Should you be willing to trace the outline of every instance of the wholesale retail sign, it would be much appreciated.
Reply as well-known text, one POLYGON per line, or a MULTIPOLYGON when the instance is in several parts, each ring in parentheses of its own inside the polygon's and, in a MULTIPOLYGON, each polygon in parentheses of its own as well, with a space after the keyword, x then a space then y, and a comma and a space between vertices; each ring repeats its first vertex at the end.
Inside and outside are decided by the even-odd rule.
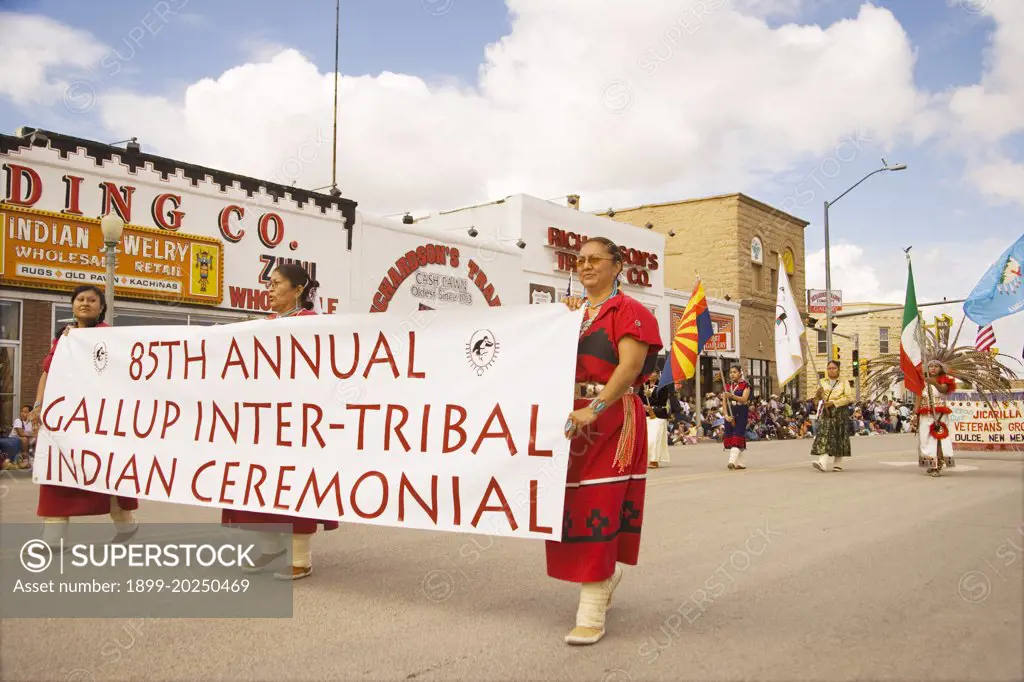
MULTIPOLYGON (((5 285, 69 291, 80 285, 106 286, 106 258, 100 220, 0 204, 0 282, 5 285)), ((141 299, 166 300, 217 305, 222 301, 223 263, 221 242, 217 239, 174 233, 126 225, 117 249, 115 293, 141 299)))
POLYGON ((580 313, 555 304, 435 312, 434 323, 407 333, 399 344, 389 340, 402 315, 390 313, 298 317, 215 326, 103 328, 73 331, 58 343, 47 384, 33 475, 36 482, 159 501, 360 523, 542 539, 560 539, 569 444, 562 429, 571 409, 580 313))

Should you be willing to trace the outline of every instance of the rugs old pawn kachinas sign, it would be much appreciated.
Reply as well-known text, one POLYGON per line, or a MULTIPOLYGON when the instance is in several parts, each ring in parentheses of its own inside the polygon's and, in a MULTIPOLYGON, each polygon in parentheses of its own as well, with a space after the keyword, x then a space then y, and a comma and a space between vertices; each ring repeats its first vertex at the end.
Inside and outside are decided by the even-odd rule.
MULTIPOLYGON (((45 211, 29 210, 0 203, 0 281, 3 285, 71 291, 77 286, 91 284, 103 288, 106 284, 106 259, 100 220, 45 211)), ((117 250, 115 289, 118 295, 130 298, 160 300, 216 305, 222 301, 223 279, 222 245, 219 240, 199 236, 172 234, 163 231, 126 225, 117 250)))

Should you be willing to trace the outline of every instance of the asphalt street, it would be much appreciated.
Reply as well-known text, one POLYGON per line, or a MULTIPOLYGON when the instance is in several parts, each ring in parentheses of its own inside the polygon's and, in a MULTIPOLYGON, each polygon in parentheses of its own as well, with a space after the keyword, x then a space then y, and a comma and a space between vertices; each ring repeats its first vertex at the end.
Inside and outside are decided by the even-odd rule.
MULTIPOLYGON (((7 619, 1 623, 0 677, 6 680, 1024 680, 1024 457, 959 458, 957 467, 936 480, 917 467, 913 436, 854 438, 854 455, 843 472, 819 473, 810 467, 809 440, 750 444, 747 471, 729 471, 720 445, 672 447, 670 463, 650 473, 640 566, 626 567, 603 641, 593 647, 568 647, 562 639, 573 624, 579 588, 545 577, 543 543, 349 524, 313 539, 315 575, 295 583, 292 619, 7 619)), ((0 508, 3 523, 35 522, 36 489, 28 477, 4 478, 0 508)), ((142 502, 142 522, 217 521, 218 513, 208 509, 142 502)))

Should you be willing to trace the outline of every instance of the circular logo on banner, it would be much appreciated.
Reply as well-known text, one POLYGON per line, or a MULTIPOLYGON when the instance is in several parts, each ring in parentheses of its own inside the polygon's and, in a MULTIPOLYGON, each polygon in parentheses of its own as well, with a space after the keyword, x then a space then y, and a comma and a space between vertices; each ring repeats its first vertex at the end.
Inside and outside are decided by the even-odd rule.
POLYGON ((103 372, 108 363, 108 351, 105 342, 99 342, 94 347, 92 355, 95 370, 99 374, 103 372))
POLYGON ((491 331, 485 329, 476 331, 471 337, 466 346, 466 353, 470 364, 480 377, 494 362, 497 356, 500 346, 491 331))

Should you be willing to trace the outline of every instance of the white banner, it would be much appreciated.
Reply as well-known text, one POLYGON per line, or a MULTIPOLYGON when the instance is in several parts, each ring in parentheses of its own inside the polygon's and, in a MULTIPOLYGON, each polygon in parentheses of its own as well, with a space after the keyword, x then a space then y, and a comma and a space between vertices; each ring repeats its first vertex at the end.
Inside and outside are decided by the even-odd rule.
POLYGON ((1024 391, 1013 391, 1006 393, 989 395, 991 406, 974 393, 962 392, 949 394, 946 401, 952 412, 947 419, 953 451, 1024 451, 1024 391))
POLYGON ((580 315, 560 305, 521 305, 468 311, 429 311, 423 315, 373 314, 311 316, 208 327, 159 326, 74 330, 60 342, 47 383, 33 477, 35 481, 158 501, 294 515, 326 520, 560 540, 568 446, 562 431, 571 408, 580 315))

